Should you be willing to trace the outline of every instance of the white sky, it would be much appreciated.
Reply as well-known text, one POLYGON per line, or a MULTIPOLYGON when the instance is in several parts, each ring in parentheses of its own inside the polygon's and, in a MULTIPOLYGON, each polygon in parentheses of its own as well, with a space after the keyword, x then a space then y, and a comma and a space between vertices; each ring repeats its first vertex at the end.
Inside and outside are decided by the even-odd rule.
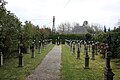
POLYGON ((9 10, 17 16, 23 23, 26 20, 30 21, 35 25, 39 25, 41 27, 46 24, 48 25, 46 26, 52 27, 52 23, 51 24, 47 24, 53 21, 52 20, 52 17, 55 16, 56 20, 55 22, 56 26, 62 22, 67 22, 65 21, 72 22, 77 22, 81 24, 82 26, 83 21, 87 20, 90 23, 98 23, 102 25, 106 25, 107 29, 108 27, 113 28, 120 18, 120 0, 5 0, 9 3, 6 6, 7 10, 9 10))

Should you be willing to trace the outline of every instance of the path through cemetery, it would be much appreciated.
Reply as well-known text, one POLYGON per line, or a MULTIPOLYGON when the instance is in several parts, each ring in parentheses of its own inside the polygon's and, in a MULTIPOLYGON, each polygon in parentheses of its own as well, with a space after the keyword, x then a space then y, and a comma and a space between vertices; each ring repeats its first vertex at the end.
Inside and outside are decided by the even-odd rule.
POLYGON ((57 46, 57 44, 46 56, 43 60, 41 64, 37 67, 33 73, 26 78, 26 80, 60 80, 60 71, 61 57, 61 46, 57 46))

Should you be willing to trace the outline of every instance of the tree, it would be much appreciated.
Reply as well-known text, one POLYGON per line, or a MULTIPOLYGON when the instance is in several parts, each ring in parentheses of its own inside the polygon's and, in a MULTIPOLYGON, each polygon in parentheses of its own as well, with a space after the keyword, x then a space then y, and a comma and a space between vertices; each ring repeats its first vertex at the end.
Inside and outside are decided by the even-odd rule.
POLYGON ((62 23, 59 25, 58 26, 58 32, 62 34, 67 34, 71 32, 72 28, 69 22, 65 22, 67 23, 62 23))

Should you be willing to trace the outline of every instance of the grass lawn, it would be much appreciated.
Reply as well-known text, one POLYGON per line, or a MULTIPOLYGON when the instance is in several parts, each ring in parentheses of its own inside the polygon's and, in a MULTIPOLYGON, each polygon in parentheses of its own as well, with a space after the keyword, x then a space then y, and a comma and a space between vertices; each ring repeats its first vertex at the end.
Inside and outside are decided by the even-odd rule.
POLYGON ((24 54, 24 59, 23 57, 24 61, 24 67, 18 67, 18 58, 9 59, 5 61, 4 65, 1 67, 0 68, 0 80, 24 80, 26 76, 30 74, 41 62, 45 56, 54 46, 53 44, 48 46, 47 45, 46 49, 43 50, 43 48, 40 54, 36 52, 38 51, 36 49, 35 58, 31 58, 31 54, 24 54))
MULTIPOLYGON (((84 62, 85 58, 84 60, 85 57, 83 49, 83 45, 82 48, 80 57, 80 61, 79 59, 76 59, 76 54, 72 54, 70 51, 69 47, 66 45, 62 45, 62 66, 61 70, 62 76, 62 80, 104 80, 104 73, 105 63, 105 59, 101 58, 101 55, 100 54, 95 56, 95 60, 91 60, 91 53, 89 53, 89 58, 90 56, 89 63, 89 68, 91 69, 84 69, 84 62)), ((111 67, 114 73, 115 73, 114 80, 120 80, 120 59, 112 59, 111 62, 111 67), (118 60, 119 62, 119 63, 117 62, 118 60)))

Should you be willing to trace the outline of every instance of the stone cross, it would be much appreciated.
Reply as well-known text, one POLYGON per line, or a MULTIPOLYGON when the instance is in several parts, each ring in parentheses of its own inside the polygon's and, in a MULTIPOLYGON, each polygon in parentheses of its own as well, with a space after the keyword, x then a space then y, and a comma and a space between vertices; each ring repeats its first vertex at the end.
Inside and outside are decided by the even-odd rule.
POLYGON ((41 46, 41 41, 39 39, 39 42, 38 53, 41 53, 41 48, 40 50, 41 46))
POLYGON ((23 67, 24 63, 23 62, 23 37, 21 33, 19 40, 20 38, 19 43, 19 47, 18 48, 19 52, 18 50, 19 54, 19 63, 18 67, 23 67))
POLYGON ((104 78, 105 76, 104 80, 113 80, 113 76, 115 75, 112 71, 111 67, 110 66, 110 58, 112 55, 112 54, 109 50, 106 54, 106 66, 104 74, 104 78))
POLYGON ((88 49, 90 53, 90 40, 88 43, 88 49))
POLYGON ((87 43, 85 41, 84 44, 84 56, 86 54, 87 46, 86 47, 87 43))
POLYGON ((75 42, 73 42, 73 54, 75 54, 75 42))
POLYGON ((98 55, 97 51, 98 53, 98 45, 96 41, 95 43, 95 54, 98 55))
POLYGON ((80 49, 82 45, 82 39, 80 42, 80 49))
POLYGON ((78 46, 77 55, 77 59, 80 59, 80 47, 78 42, 78 46))
POLYGON ((89 69, 89 60, 88 49, 87 50, 88 46, 87 44, 86 46, 86 50, 85 61, 85 65, 84 69, 89 69))
POLYGON ((2 53, 4 48, 3 39, 4 41, 4 36, 2 36, 2 31, 3 29, 1 24, 0 26, 0 66, 4 65, 3 64, 3 53, 2 53))
POLYGON ((90 59, 95 60, 95 45, 96 44, 92 43, 92 58, 90 59))
POLYGON ((32 45, 32 53, 31 58, 34 58, 35 56, 35 45, 33 40, 32 45))
POLYGON ((70 50, 72 53, 72 41, 70 41, 70 50))

